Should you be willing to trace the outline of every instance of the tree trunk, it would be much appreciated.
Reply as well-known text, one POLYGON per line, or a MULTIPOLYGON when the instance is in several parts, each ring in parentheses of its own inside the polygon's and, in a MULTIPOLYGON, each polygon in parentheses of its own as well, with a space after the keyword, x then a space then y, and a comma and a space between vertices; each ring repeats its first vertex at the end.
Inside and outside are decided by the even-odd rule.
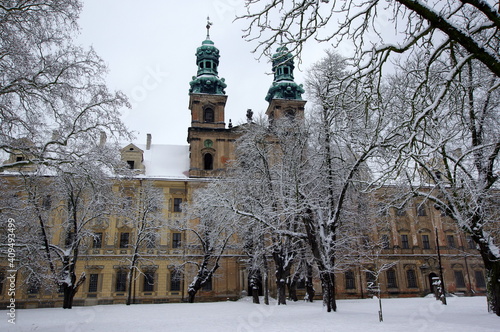
POLYGON ((336 305, 335 292, 335 276, 333 272, 328 272, 324 271, 320 273, 320 277, 322 285, 323 291, 323 303, 327 308, 327 312, 336 311, 337 307, 336 305))
POLYGON ((485 246, 480 247, 481 253, 485 267, 486 272, 487 288, 487 293, 488 311, 494 313, 498 316, 500 316, 500 261, 489 259, 494 255, 489 251, 489 247, 487 253, 483 252, 485 246))
POLYGON ((190 303, 194 303, 195 296, 197 292, 198 291, 191 288, 188 291, 188 302, 190 303))
POLYGON ((489 311, 494 313, 498 316, 500 316, 500 261, 491 262, 486 270, 487 280, 487 294, 489 311))
POLYGON ((310 302, 314 302, 315 292, 313 285, 313 266, 309 263, 307 261, 305 262, 306 268, 305 287, 306 291, 306 295, 304 299, 305 301, 310 302))
POLYGON ((71 286, 66 283, 64 283, 63 286, 63 309, 70 309, 72 308, 73 300, 75 294, 72 286, 71 286))
POLYGON ((264 253, 263 255, 263 277, 264 297, 264 303, 267 305, 269 305, 269 287, 268 272, 268 268, 267 259, 264 253))
POLYGON ((296 278, 289 278, 289 282, 287 283, 289 298, 289 300, 296 302, 298 301, 297 292, 297 282, 296 278))

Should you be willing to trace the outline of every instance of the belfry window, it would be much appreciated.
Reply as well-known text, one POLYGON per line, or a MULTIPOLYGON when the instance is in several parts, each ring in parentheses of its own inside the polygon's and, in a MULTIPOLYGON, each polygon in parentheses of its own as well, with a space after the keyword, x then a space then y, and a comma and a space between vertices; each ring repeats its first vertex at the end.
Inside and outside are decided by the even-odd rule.
POLYGON ((214 122, 214 110, 210 108, 206 108, 204 111, 204 117, 203 115, 204 121, 205 122, 214 122))
POLYGON ((213 158, 212 154, 208 153, 206 153, 203 158, 204 164, 204 170, 213 170, 213 158))

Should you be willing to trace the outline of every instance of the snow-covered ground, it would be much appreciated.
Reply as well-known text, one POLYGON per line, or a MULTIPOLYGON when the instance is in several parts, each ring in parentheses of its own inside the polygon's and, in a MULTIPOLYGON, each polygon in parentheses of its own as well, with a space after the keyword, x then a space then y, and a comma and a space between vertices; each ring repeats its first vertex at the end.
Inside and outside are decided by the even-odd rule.
POLYGON ((16 311, 16 325, 8 324, 5 310, 0 325, 0 331, 75 332, 99 331, 110 332, 143 331, 151 332, 160 331, 233 331, 241 332, 262 331, 284 331, 289 332, 302 331, 395 331, 399 332, 422 331, 458 332, 463 331, 500 331, 500 317, 487 313, 485 297, 459 298, 448 298, 448 305, 444 306, 432 298, 382 299, 384 322, 378 322, 378 301, 374 299, 338 301, 338 312, 329 314, 323 309, 320 301, 313 303, 296 302, 283 306, 269 305, 253 305, 250 298, 234 302, 179 304, 135 305, 130 306, 116 305, 85 307, 76 307, 72 310, 54 309, 28 309, 16 311))

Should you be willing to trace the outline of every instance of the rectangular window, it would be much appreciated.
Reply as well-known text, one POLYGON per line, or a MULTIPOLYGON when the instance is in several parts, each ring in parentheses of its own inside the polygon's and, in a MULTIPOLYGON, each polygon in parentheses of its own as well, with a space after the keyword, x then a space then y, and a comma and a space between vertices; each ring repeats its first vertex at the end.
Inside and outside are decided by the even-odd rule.
POLYGON ((484 275, 482 271, 475 271, 475 273, 476 287, 481 288, 485 288, 486 286, 484 275))
POLYGON ((181 277, 180 273, 176 271, 172 271, 170 281, 170 291, 180 291, 181 289, 181 277))
POLYGON ((430 245, 429 235, 423 234, 422 237, 422 241, 423 249, 429 249, 431 248, 430 245))
POLYGON ((417 288, 417 283, 415 271, 411 269, 409 269, 408 271, 407 269, 407 274, 408 288, 417 288))
POLYGON ((145 238, 146 243, 145 243, 147 248, 155 248, 156 242, 156 234, 151 232, 149 234, 148 232, 145 238))
POLYGON ((182 198, 174 198, 173 212, 182 212, 181 203, 182 205, 182 198))
POLYGON ((471 249, 476 249, 476 244, 470 235, 467 235, 467 239, 466 239, 468 244, 468 248, 471 249))
POLYGON ((368 288, 372 288, 376 286, 375 281, 376 283, 376 279, 374 273, 369 271, 366 271, 366 278, 367 286, 368 288))
POLYGON ((52 204, 52 200, 51 195, 47 195, 43 198, 42 205, 44 210, 49 210, 51 208, 52 204))
POLYGON ((447 242, 447 244, 449 248, 455 248, 455 243, 454 236, 452 235, 448 235, 446 236, 447 242))
POLYGON ((465 288, 465 282, 463 273, 460 269, 459 271, 454 271, 455 279, 456 283, 456 287, 459 288, 465 288))
POLYGON ((146 292, 155 290, 154 289, 154 272, 145 272, 144 275, 143 291, 146 292))
POLYGON ((353 271, 346 271, 345 274, 345 288, 348 289, 355 289, 355 280, 353 271))
POLYGON ((98 288, 98 274, 90 274, 89 283, 89 285, 88 292, 91 293, 97 292, 98 288))
POLYGON ((40 286, 38 282, 33 282, 29 284, 28 290, 28 294, 38 294, 40 290, 40 286))
POLYGON ((127 273, 126 271, 118 271, 116 274, 116 282, 115 291, 118 292, 122 292, 126 291, 126 287, 127 273))
POLYGON ((390 244, 389 237, 387 234, 383 234, 382 237, 382 248, 384 249, 388 249, 390 248, 390 244))
POLYGON ((213 287, 212 286, 212 278, 209 278, 205 284, 203 285, 202 290, 205 291, 212 291, 213 287))
POLYGON ((129 237, 130 233, 126 232, 122 232, 124 233, 120 233, 120 242, 119 244, 120 248, 127 248, 129 243, 129 237))
POLYGON ((65 242, 65 246, 68 247, 72 246, 75 239, 75 233, 73 232, 68 232, 66 235, 65 242))
POLYGON ((103 233, 101 232, 97 232, 99 233, 94 233, 93 238, 93 243, 92 247, 96 249, 98 249, 102 247, 102 241, 103 233))
POLYGON ((386 271, 387 281, 387 287, 390 288, 397 288, 397 286, 396 273, 394 269, 390 269, 386 271))
POLYGON ((404 234, 402 235, 401 236, 401 240, 402 248, 405 249, 409 249, 408 235, 404 234))
POLYGON ((132 160, 127 160, 127 163, 130 169, 135 169, 135 162, 132 160))
POLYGON ((428 215, 426 213, 426 209, 424 204, 423 203, 419 205, 418 204, 417 211, 417 215, 420 216, 424 216, 428 215))
POLYGON ((181 233, 172 233, 172 248, 180 248, 181 246, 181 233))

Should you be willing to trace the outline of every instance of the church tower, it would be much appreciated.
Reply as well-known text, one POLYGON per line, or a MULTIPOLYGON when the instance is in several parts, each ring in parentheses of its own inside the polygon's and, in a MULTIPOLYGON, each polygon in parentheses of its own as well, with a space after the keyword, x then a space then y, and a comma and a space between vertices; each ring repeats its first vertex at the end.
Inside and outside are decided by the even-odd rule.
POLYGON ((286 116, 291 118, 304 119, 304 108, 306 101, 302 100, 301 94, 305 92, 302 86, 295 83, 293 74, 294 66, 293 56, 285 46, 280 46, 272 57, 272 70, 274 75, 274 79, 272 84, 265 99, 269 102, 266 114, 271 124, 275 118, 276 119, 286 116))
POLYGON ((189 91, 189 108, 191 112, 191 126, 188 130, 188 136, 187 140, 190 146, 190 164, 189 177, 206 177, 215 176, 217 172, 224 169, 234 150, 231 129, 226 129, 225 120, 225 107, 227 99, 225 92, 226 85, 224 78, 219 78, 218 74, 219 58, 219 51, 210 38, 210 30, 211 22, 207 22, 207 36, 196 52, 197 76, 193 76, 189 91))

